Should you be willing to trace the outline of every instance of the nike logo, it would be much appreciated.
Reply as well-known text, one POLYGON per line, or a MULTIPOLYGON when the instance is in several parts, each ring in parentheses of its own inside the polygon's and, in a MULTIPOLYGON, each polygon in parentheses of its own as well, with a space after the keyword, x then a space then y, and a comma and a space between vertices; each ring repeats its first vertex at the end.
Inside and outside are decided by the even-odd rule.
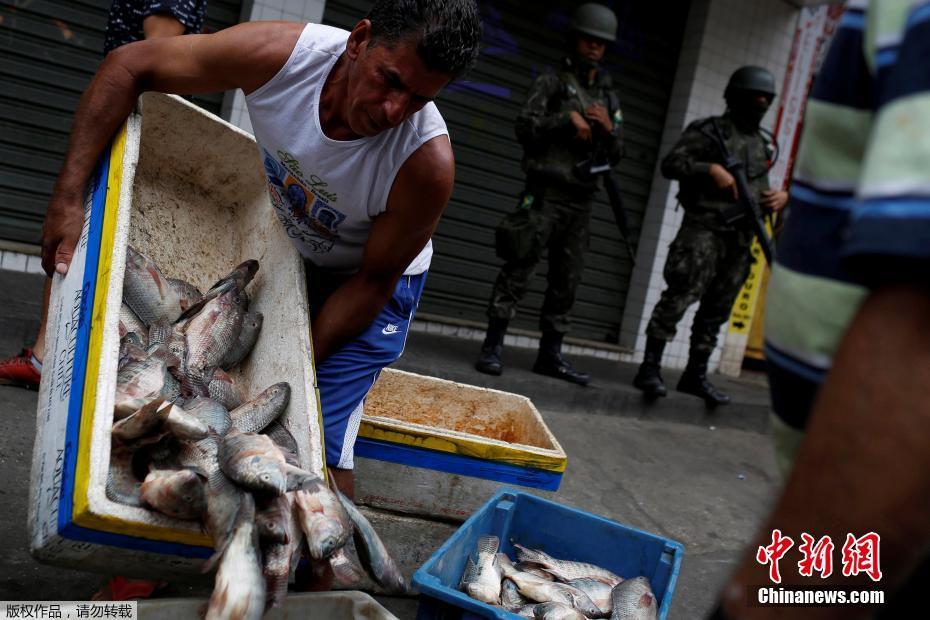
POLYGON ((394 324, 390 323, 382 329, 382 333, 386 335, 390 335, 392 334, 399 333, 399 328, 394 324))

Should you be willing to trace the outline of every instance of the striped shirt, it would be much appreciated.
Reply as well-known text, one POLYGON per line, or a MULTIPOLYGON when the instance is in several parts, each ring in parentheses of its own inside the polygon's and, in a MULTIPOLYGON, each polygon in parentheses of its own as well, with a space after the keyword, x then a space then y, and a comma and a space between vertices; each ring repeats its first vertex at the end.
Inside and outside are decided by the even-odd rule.
POLYGON ((206 8, 206 0, 114 0, 111 6, 105 35, 104 50, 105 54, 122 45, 144 39, 143 21, 148 16, 160 14, 172 17, 185 26, 185 34, 196 34, 203 31, 206 8))
POLYGON ((767 295, 765 353, 769 362, 773 407, 780 419, 793 428, 803 429, 819 387, 831 366, 832 358, 852 318, 871 287, 899 281, 926 282, 930 260, 930 0, 850 0, 810 95, 793 181, 787 224, 779 240, 777 257, 767 295))

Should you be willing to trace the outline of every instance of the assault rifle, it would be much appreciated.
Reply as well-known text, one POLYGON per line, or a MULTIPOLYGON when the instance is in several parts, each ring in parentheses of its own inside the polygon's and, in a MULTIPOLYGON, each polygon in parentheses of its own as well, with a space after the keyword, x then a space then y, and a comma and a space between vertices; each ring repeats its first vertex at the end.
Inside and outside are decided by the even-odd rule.
MULTIPOLYGON (((622 197, 616 180, 613 174, 606 151, 603 147, 598 146, 590 158, 575 165, 583 179, 585 175, 594 178, 600 176, 604 178, 604 183, 610 205, 621 236, 631 262, 635 267, 635 254, 629 240, 629 225, 622 197)), ((595 141, 599 138, 594 136, 595 141)))
POLYGON ((714 134, 711 138, 716 142, 724 161, 723 165, 735 180, 738 193, 738 200, 743 209, 739 214, 726 220, 728 224, 735 222, 744 217, 749 217, 753 227, 753 231, 758 240, 767 263, 771 266, 773 261, 773 242, 767 231, 765 223, 766 217, 763 213, 752 192, 746 172, 744 163, 730 153, 716 120, 712 122, 714 134))

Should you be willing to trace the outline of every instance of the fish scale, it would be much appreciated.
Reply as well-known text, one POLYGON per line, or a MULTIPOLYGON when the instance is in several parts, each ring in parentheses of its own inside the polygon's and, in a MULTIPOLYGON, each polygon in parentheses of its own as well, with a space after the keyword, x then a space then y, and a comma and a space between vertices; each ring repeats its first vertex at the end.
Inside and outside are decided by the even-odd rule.
POLYGON ((290 388, 288 382, 282 382, 270 386, 255 398, 230 412, 233 427, 242 432, 256 433, 262 430, 279 417, 287 406, 290 398, 290 388))
POLYGON ((220 368, 215 368, 207 378, 207 389, 210 397, 223 405, 226 409, 231 410, 235 409, 243 404, 243 396, 241 391, 234 381, 231 376, 220 368))
POLYGON ((239 336, 220 364, 221 367, 227 370, 237 365, 250 353, 256 342, 260 332, 263 322, 263 315, 259 312, 247 312, 243 319, 239 336))
POLYGON ((131 247, 127 247, 126 267, 123 288, 123 300, 141 321, 148 325, 160 320, 174 322, 186 308, 182 294, 172 286, 153 260, 131 247))
POLYGON ((640 576, 625 581, 614 587, 611 593, 611 601, 612 609, 610 620, 655 620, 657 616, 657 601, 652 591, 650 581, 645 577, 640 576))
POLYGON ((200 312, 191 318, 184 327, 185 340, 187 347, 187 362, 186 375, 195 394, 204 395, 208 394, 204 374, 209 369, 217 366, 235 343, 240 333, 244 310, 238 289, 232 289, 209 301, 200 312))

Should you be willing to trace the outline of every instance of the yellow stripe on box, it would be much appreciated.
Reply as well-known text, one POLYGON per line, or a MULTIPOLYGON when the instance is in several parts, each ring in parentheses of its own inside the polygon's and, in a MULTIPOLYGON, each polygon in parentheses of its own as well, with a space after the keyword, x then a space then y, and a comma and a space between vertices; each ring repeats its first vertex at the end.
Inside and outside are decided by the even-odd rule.
POLYGON ((486 443, 462 437, 443 437, 413 430, 400 431, 383 426, 363 418, 359 430, 359 436, 371 439, 428 449, 453 454, 457 454, 522 467, 532 468, 560 473, 565 471, 567 458, 537 454, 517 448, 486 443))
POLYGON ((125 123, 114 140, 111 150, 96 284, 96 291, 91 322, 80 427, 73 502, 72 520, 76 525, 94 530, 140 537, 155 540, 200 546, 213 547, 212 540, 203 533, 186 531, 129 521, 113 517, 94 514, 89 507, 90 464, 91 446, 105 317, 113 250, 123 173, 123 162, 127 133, 125 123))

